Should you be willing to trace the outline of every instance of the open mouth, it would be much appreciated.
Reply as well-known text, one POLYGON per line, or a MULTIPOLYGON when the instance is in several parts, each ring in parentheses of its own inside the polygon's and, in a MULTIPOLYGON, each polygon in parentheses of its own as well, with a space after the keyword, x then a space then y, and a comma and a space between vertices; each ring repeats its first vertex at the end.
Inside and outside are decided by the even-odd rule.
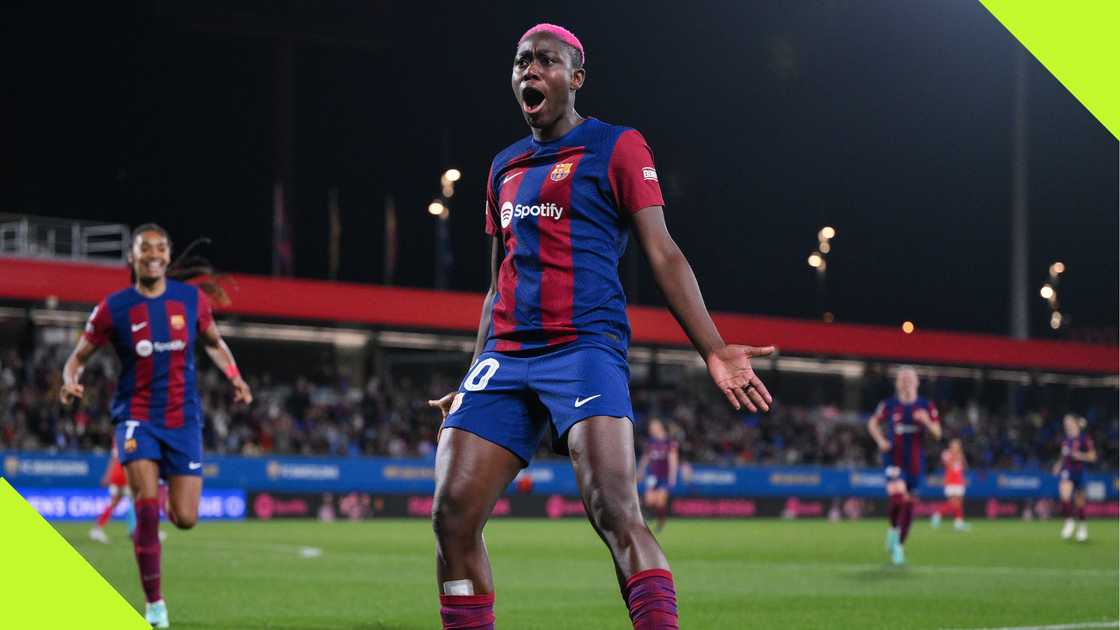
POLYGON ((526 113, 536 113, 542 108, 545 100, 545 95, 538 89, 531 87, 525 87, 521 92, 523 108, 526 113))

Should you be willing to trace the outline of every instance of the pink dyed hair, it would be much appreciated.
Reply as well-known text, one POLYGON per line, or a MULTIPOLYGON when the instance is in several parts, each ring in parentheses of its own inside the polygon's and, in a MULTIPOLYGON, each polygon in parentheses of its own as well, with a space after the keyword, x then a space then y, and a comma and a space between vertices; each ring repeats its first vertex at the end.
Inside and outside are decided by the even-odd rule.
POLYGON ((580 54, 581 64, 586 63, 586 55, 581 42, 573 33, 564 27, 548 23, 540 23, 527 30, 518 41, 518 46, 528 38, 539 33, 546 33, 555 37, 561 41, 577 50, 580 54))

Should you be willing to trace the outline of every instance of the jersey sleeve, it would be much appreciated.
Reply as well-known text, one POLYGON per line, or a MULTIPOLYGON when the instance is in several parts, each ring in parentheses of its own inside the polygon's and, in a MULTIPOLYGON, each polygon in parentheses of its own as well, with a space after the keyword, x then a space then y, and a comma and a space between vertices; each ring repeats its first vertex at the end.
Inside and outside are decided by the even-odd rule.
POLYGON ((620 135, 614 147, 608 169, 608 176, 616 207, 628 216, 647 207, 665 205, 655 166, 652 151, 643 136, 635 130, 627 130, 620 135))
POLYGON ((100 346, 106 343, 110 339, 113 327, 111 314, 106 300, 102 300, 92 311, 86 323, 83 336, 88 342, 95 346, 100 346))
POLYGON ((491 236, 495 236, 499 232, 498 228, 499 222, 497 218, 497 209, 498 205, 494 190, 493 167, 491 167, 487 182, 486 200, 484 210, 484 229, 485 233, 491 236))
POLYGON ((203 291, 199 288, 198 293, 197 319, 198 323, 198 332, 204 332, 214 323, 211 304, 209 299, 203 291))

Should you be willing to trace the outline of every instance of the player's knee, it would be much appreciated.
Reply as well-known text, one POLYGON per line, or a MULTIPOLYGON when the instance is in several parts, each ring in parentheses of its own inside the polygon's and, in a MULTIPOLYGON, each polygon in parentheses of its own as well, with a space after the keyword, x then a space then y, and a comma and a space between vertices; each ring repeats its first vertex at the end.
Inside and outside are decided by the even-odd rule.
POLYGON ((173 523, 177 529, 184 530, 190 530, 196 526, 198 519, 197 514, 194 513, 186 514, 177 513, 173 523))
POLYGON ((437 537, 449 538, 473 535, 474 530, 479 529, 470 517, 467 502, 461 498, 441 492, 433 501, 432 512, 432 525, 437 537))
POLYGON ((602 531, 616 535, 620 535, 636 527, 645 527, 638 508, 621 493, 605 492, 601 490, 593 491, 589 503, 590 515, 596 526, 602 531))

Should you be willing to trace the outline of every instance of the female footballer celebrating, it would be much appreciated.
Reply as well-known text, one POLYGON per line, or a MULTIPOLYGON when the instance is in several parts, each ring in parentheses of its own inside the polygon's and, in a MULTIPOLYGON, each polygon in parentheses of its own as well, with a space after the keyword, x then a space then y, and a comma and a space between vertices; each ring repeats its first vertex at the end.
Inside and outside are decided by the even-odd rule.
POLYGON ((474 360, 458 391, 430 403, 442 410, 445 419, 437 450, 433 519, 437 551, 437 571, 443 628, 493 628, 494 587, 482 531, 496 501, 520 469, 527 465, 547 429, 555 450, 569 455, 590 523, 610 550, 621 591, 635 629, 678 628, 676 594, 667 560, 643 520, 637 496, 627 357, 630 331, 617 266, 631 229, 637 236, 671 310, 706 364, 713 380, 734 407, 766 411, 773 400, 750 366, 752 357, 769 355, 774 348, 725 344, 709 316, 691 267, 667 231, 660 188, 650 149, 639 132, 578 115, 574 97, 586 79, 584 48, 577 38, 563 27, 540 23, 519 39, 512 70, 512 92, 532 133, 499 153, 491 165, 484 226, 491 238, 491 285, 484 302, 474 360))
POLYGON ((134 285, 105 297, 94 309, 76 346, 64 366, 60 399, 65 406, 85 393, 79 381, 86 362, 104 344, 111 343, 121 363, 121 373, 112 408, 118 454, 134 498, 137 526, 132 539, 146 601, 146 618, 154 627, 169 628, 167 608, 161 593, 159 521, 159 479, 166 479, 169 486, 168 518, 180 529, 190 529, 197 522, 202 483, 202 407, 198 392, 194 353, 195 340, 201 339, 208 355, 233 384, 235 402, 252 402, 250 388, 241 377, 232 354, 212 318, 209 302, 199 287, 167 278, 191 275, 198 270, 170 264, 171 244, 166 230, 154 224, 145 224, 134 230, 129 260, 134 277, 134 285))

